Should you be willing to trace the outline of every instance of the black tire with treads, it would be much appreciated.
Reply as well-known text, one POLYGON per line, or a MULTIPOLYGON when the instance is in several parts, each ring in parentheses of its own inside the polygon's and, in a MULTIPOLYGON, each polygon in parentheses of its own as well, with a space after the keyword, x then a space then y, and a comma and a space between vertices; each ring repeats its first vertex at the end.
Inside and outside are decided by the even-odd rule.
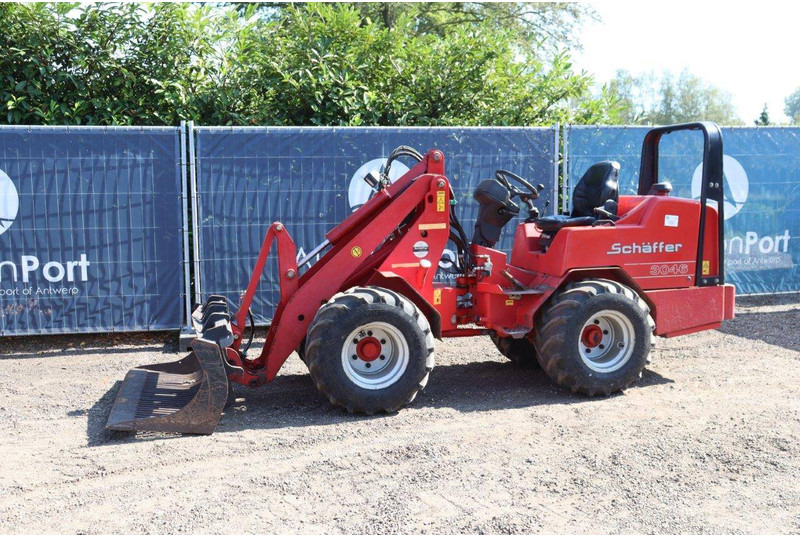
POLYGON ((527 337, 518 339, 510 337, 500 337, 495 333, 491 333, 490 338, 501 353, 511 361, 521 366, 535 368, 540 368, 536 355, 536 351, 534 345, 527 337))
POLYGON ((539 362, 549 377, 562 387, 592 396, 596 394, 609 394, 622 390, 641 377, 642 371, 648 362, 654 342, 653 332, 655 325, 646 302, 632 289, 615 281, 600 279, 588 279, 569 284, 566 288, 556 292, 537 315, 534 341, 539 362), (633 327, 633 353, 619 369, 608 373, 594 371, 583 363, 578 346, 584 324, 594 315, 606 310, 616 312, 625 316, 633 327))
POLYGON ((304 349, 304 357, 311 376, 317 387, 333 404, 341 406, 354 413, 372 414, 382 412, 393 412, 413 401, 426 385, 434 365, 434 339, 427 319, 413 303, 402 295, 387 289, 376 287, 357 287, 336 295, 319 309, 309 328, 304 349), (395 327, 402 335, 409 348, 408 363, 402 375, 392 384, 380 389, 366 389, 351 381, 344 370, 341 354, 347 338, 355 329, 371 322, 383 322, 395 327))

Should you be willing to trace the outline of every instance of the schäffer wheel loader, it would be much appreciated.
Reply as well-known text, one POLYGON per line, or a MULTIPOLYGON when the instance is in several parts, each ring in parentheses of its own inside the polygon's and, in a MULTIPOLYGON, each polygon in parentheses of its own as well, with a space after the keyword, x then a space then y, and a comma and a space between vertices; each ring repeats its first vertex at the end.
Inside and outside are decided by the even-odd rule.
POLYGON ((424 155, 404 146, 390 154, 383 173, 364 177, 376 192, 369 201, 326 234, 326 240, 298 263, 295 246, 285 226, 276 222, 269 227, 248 286, 234 316, 223 297, 212 296, 191 315, 197 334, 188 357, 176 362, 138 367, 127 373, 106 424, 112 430, 145 430, 208 434, 214 431, 235 383, 255 388, 270 382, 293 351, 301 356, 319 390, 335 404, 358 413, 392 412, 411 402, 427 384, 434 365, 434 339, 490 335, 501 352, 513 360, 539 364, 554 382, 579 394, 613 394, 637 380, 648 361, 655 336, 670 337, 718 327, 734 313, 734 288, 724 283, 722 137, 716 124, 704 122, 656 128, 649 131, 643 143, 638 195, 618 195, 618 163, 605 161, 591 166, 574 188, 570 215, 541 217, 534 204, 541 188, 504 169, 479 184, 474 194, 479 208, 473 237, 469 241, 456 216, 442 151, 434 149, 424 155), (700 130, 705 138, 700 201, 671 197, 671 185, 658 179, 658 146, 663 135, 682 130, 700 130), (281 294, 261 354, 253 357, 242 352, 251 304, 273 244, 277 249, 281 294), (457 245, 459 261, 455 287, 434 282, 438 262, 449 239, 457 245), (511 256, 494 248, 504 226, 520 212, 520 204, 528 209, 527 219, 517 224, 511 256), (401 157, 416 159, 417 164, 393 184, 388 179, 392 162, 401 157))

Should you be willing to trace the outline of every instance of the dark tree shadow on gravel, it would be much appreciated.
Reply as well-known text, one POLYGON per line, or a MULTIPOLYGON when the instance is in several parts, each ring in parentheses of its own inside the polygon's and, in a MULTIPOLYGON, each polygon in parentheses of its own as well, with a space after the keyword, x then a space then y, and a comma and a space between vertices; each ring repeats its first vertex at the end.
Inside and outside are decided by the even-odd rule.
POLYGON ((20 337, 0 337, 1 359, 19 359, 42 358, 73 354, 77 356, 95 354, 114 354, 136 352, 154 352, 173 353, 178 352, 178 337, 176 332, 147 332, 139 333, 85 334, 36 336, 20 337))
POLYGON ((764 306, 787 305, 796 305, 800 306, 800 292, 793 292, 791 293, 775 294, 744 296, 736 296, 736 305, 740 307, 755 307, 764 306))
POLYGON ((800 323, 800 305, 799 308, 787 311, 765 312, 737 312, 735 319, 726 321, 718 330, 722 333, 765 342, 769 344, 800 352, 800 339, 798 327, 800 323))
MULTIPOLYGON (((412 405, 416 408, 451 408, 460 412, 491 411, 549 405, 602 403, 607 398, 601 396, 592 398, 573 394, 554 385, 541 370, 520 367, 509 362, 484 361, 471 363, 436 366, 426 389, 412 405)), ((271 383, 259 389, 251 390, 235 385, 237 401, 226 410, 216 433, 233 432, 251 429, 274 429, 337 424, 350 421, 392 418, 392 415, 361 416, 349 414, 341 408, 331 405, 327 399, 319 393, 308 374, 280 375, 271 383)), ((644 388, 673 382, 655 372, 646 370, 642 378, 633 388, 644 388)), ((625 395, 616 393, 612 397, 625 395)))
POLYGON ((122 384, 122 381, 116 381, 114 385, 88 410, 78 410, 74 412, 69 412, 68 415, 87 415, 87 445, 91 447, 105 444, 115 439, 120 438, 120 434, 113 431, 106 430, 105 427, 110 411, 117 394, 122 384))
MULTIPOLYGON (((554 386, 544 372, 538 369, 521 367, 510 362, 480 361, 463 364, 450 364, 435 367, 427 388, 413 404, 413 408, 449 408, 461 412, 477 412, 551 405, 576 404, 602 404, 606 397, 600 396, 591 398, 574 394, 554 386)), ((331 425, 356 421, 392 418, 393 415, 366 416, 349 414, 341 408, 333 405, 317 390, 309 375, 305 374, 280 375, 272 382, 261 388, 251 389, 234 384, 236 401, 226 409, 215 434, 255 429, 276 429, 331 425)), ((105 430, 106 421, 121 383, 119 381, 88 410, 87 433, 87 445, 92 446, 116 444, 131 441, 151 440, 183 436, 179 434, 158 434, 114 432, 105 430)), ((670 383, 673 381, 650 370, 645 370, 642 379, 630 388, 635 389, 670 383)), ((83 414, 86 410, 80 410, 75 414, 83 414)))

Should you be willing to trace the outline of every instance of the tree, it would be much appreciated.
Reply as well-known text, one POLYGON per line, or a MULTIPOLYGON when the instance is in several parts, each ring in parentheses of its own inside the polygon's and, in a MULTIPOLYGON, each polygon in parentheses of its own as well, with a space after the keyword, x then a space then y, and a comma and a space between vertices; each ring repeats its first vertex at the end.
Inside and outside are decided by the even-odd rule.
MULTIPOLYGON (((443 37, 460 27, 487 25, 494 29, 508 30, 521 47, 533 47, 552 54, 567 49, 580 48, 578 28, 587 19, 597 19, 597 15, 591 7, 585 4, 570 2, 381 2, 361 2, 353 5, 361 15, 363 24, 375 24, 383 28, 393 29, 404 18, 413 20, 413 31, 420 35, 435 35, 443 37)), ((278 21, 290 10, 298 5, 266 1, 255 6, 268 20, 278 21)), ((236 4, 239 12, 244 13, 250 8, 250 4, 236 4)))
POLYGON ((766 102, 759 116, 754 122, 755 126, 767 126, 771 125, 770 119, 768 113, 768 108, 766 102))
POLYGON ((567 118, 569 111, 564 104, 567 99, 587 91, 591 81, 587 75, 573 73, 567 57, 561 53, 548 63, 515 47, 512 32, 484 23, 453 27, 443 36, 418 33, 416 20, 407 15, 400 15, 391 28, 363 19, 357 6, 320 4, 286 8, 282 22, 274 27, 267 40, 258 36, 252 43, 251 60, 242 76, 256 84, 257 102, 252 103, 254 114, 260 109, 272 110, 271 120, 279 124, 380 124, 419 125, 442 124, 541 124, 567 118))
POLYGON ((321 125, 535 125, 576 120, 596 122, 604 119, 610 109, 603 95, 596 99, 589 94, 592 80, 588 74, 574 71, 568 55, 526 39, 548 39, 558 20, 578 17, 585 8, 568 5, 509 4, 498 7, 480 3, 450 3, 448 9, 428 4, 308 4, 232 6, 208 4, 41 4, 0 4, 0 21, 8 30, 0 34, 0 48, 9 52, 0 59, 0 102, 6 104, 6 122, 22 124, 175 124, 182 118, 208 124, 321 125), (387 17, 378 16, 384 8, 391 10, 387 17))
POLYGON ((666 124, 702 120, 710 120, 725 125, 743 124, 737 115, 730 94, 711 85, 685 69, 676 79, 668 70, 659 77, 652 73, 635 76, 626 71, 618 71, 616 76, 606 87, 612 98, 617 100, 622 110, 616 118, 620 123, 635 124, 666 124))
POLYGON ((800 124, 800 87, 786 99, 784 113, 789 117, 792 124, 800 124))
POLYGON ((616 116, 612 122, 622 124, 639 124, 648 121, 648 115, 654 107, 654 99, 655 93, 652 89, 654 78, 652 73, 635 77, 628 70, 618 70, 615 78, 606 85, 604 89, 618 104, 618 110, 616 116))
POLYGON ((193 90, 206 88, 212 84, 207 63, 214 53, 214 43, 209 32, 210 10, 179 4, 158 4, 148 7, 138 4, 95 4, 91 5, 30 3, 26 4, 3 4, 0 8, 0 21, 5 29, 0 35, 0 48, 6 52, 0 57, 0 101, 6 105, 6 121, 10 123, 47 124, 174 124, 182 117, 192 116, 195 106, 193 90))

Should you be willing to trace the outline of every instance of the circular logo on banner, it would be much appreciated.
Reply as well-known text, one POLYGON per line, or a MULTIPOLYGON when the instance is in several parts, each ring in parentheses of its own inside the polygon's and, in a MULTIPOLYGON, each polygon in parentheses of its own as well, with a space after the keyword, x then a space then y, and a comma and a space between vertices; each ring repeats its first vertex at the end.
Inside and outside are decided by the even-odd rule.
POLYGON ((0 235, 10 228, 17 216, 19 207, 19 199, 17 190, 10 178, 6 173, 0 170, 0 235))
MULTIPOLYGON (((375 191, 364 181, 364 177, 372 171, 379 173, 383 172, 387 159, 385 158, 376 158, 362 165, 352 176, 349 184, 348 197, 350 209, 354 211, 366 203, 375 191)), ((394 182, 408 172, 409 168, 400 161, 395 160, 392 164, 389 175, 390 182, 394 182)))
MULTIPOLYGON (((723 185, 724 217, 727 221, 740 211, 747 199, 749 191, 749 184, 746 172, 743 167, 737 160, 730 156, 724 154, 723 159, 723 185)), ((694 172, 692 180, 692 195, 693 199, 700 199, 703 167, 701 162, 697 167, 694 172)))

